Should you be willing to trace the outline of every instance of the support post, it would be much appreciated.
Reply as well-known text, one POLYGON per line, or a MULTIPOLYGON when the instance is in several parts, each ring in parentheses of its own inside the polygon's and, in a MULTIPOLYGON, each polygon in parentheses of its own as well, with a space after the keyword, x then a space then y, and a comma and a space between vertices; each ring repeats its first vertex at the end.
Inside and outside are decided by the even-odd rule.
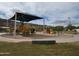
POLYGON ((8 18, 7 20, 7 24, 6 24, 8 28, 9 23, 8 25, 8 18))
POLYGON ((45 19, 43 19, 43 31, 45 28, 45 19))
POLYGON ((16 25, 17 13, 15 13, 15 17, 14 24, 14 31, 13 36, 16 37, 16 25))

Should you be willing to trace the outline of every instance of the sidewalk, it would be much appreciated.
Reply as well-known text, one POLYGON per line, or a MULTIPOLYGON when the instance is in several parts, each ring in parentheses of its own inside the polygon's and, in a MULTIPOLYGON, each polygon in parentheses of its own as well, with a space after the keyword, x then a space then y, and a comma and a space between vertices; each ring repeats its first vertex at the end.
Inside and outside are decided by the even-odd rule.
MULTIPOLYGON (((13 36, 5 37, 1 36, 2 35, 7 33, 0 33, 0 37, 0 41, 11 42, 21 42, 30 41, 31 43, 32 40, 36 40, 40 41, 45 40, 43 41, 48 40, 56 40, 57 43, 61 43, 70 42, 74 42, 79 41, 79 35, 69 36, 60 36, 56 37, 58 36, 54 37, 53 36, 49 37, 51 36, 47 37, 44 36, 42 39, 38 37, 37 38, 27 37, 23 37, 18 35, 16 38, 13 38, 13 36)), ((40 37, 41 37, 41 36, 40 35, 40 37)))

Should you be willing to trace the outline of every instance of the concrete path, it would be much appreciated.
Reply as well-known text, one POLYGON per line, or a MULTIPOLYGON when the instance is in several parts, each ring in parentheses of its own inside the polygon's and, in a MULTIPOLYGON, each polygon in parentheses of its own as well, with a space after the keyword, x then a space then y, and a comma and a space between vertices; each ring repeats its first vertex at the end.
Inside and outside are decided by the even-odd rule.
POLYGON ((0 33, 0 41, 11 42, 20 42, 29 41, 33 41, 29 38, 24 38, 26 37, 22 38, 19 36, 14 38, 10 36, 11 37, 7 37, 1 36, 7 33, 0 33))
POLYGON ((8 36, 5 37, 1 35, 4 35, 6 33, 0 33, 0 41, 13 42, 22 42, 26 41, 39 40, 37 41, 44 40, 56 40, 57 43, 61 43, 70 42, 74 42, 79 41, 79 35, 67 35, 63 36, 65 35, 59 36, 55 36, 57 37, 52 36, 47 38, 46 37, 41 39, 39 38, 40 39, 28 37, 17 36, 16 38, 13 38, 13 36, 8 37, 8 36))

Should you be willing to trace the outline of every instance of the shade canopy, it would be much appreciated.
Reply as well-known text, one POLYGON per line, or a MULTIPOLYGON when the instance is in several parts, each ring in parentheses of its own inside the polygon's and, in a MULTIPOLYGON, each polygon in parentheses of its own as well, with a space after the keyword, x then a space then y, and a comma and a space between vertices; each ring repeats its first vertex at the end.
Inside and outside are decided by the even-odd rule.
POLYGON ((16 20, 23 21, 23 22, 27 22, 38 19, 44 19, 41 17, 37 16, 25 13, 16 12, 12 18, 9 19, 14 20, 15 20, 15 16, 16 16, 16 20))

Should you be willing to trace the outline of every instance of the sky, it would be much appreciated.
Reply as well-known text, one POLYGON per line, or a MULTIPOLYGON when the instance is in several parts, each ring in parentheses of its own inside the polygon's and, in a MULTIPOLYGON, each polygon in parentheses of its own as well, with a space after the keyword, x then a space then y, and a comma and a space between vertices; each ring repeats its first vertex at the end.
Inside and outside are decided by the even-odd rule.
MULTIPOLYGON (((69 24, 69 22, 70 20, 72 24, 75 25, 79 25, 79 2, 0 2, 0 18, 2 18, 6 19, 11 18, 14 14, 15 10, 18 11, 19 11, 31 14, 39 16, 44 18, 46 26, 47 25, 49 25, 54 26, 59 25, 63 26, 64 24, 64 26, 69 24)), ((43 19, 37 19, 39 20, 30 21, 29 23, 39 24, 43 25, 43 19)))

